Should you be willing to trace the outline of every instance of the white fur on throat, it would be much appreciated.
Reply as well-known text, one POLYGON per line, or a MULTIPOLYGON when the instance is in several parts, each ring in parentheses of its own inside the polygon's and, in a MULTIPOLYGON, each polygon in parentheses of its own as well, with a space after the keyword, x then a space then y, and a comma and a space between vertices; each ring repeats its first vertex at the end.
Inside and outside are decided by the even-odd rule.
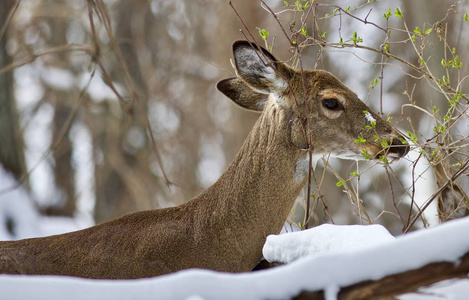
MULTIPOLYGON (((305 153, 297 162, 295 166, 293 181, 296 183, 298 183, 304 180, 304 178, 308 175, 309 167, 309 153, 305 153)), ((311 165, 313 169, 315 169, 318 161, 322 156, 317 154, 315 156, 313 153, 312 158, 312 163, 311 165)))

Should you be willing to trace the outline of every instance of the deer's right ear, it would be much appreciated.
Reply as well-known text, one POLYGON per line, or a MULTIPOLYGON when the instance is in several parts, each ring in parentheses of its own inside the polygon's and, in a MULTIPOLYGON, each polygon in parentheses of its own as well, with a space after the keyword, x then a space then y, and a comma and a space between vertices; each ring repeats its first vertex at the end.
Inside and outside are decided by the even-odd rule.
POLYGON ((292 75, 292 72, 290 68, 276 59, 270 52, 254 43, 250 43, 246 41, 236 41, 233 45, 233 52, 236 68, 239 75, 242 78, 255 90, 261 93, 281 92, 288 87, 288 82, 292 75))
POLYGON ((269 95, 267 94, 259 93, 255 91, 246 84, 242 79, 236 78, 229 78, 221 81, 217 84, 217 89, 225 95, 232 100, 238 105, 246 109, 254 111, 262 111, 267 100, 269 95))

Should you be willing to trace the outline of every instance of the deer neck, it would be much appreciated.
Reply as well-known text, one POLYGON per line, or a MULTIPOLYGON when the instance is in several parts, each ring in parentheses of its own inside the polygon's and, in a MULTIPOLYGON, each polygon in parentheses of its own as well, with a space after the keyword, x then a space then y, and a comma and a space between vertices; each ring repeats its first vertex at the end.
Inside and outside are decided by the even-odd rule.
POLYGON ((289 142, 288 119, 286 112, 271 101, 262 114, 234 160, 219 180, 204 193, 200 197, 210 202, 211 215, 214 220, 222 220, 224 228, 229 228, 231 232, 238 230, 236 236, 249 234, 251 239, 253 234, 257 234, 259 239, 263 240, 267 235, 279 232, 293 206, 295 200, 305 183, 305 177, 298 178, 298 163, 302 161, 305 154, 303 150, 299 150, 289 142), (258 229, 260 232, 250 232, 258 229))

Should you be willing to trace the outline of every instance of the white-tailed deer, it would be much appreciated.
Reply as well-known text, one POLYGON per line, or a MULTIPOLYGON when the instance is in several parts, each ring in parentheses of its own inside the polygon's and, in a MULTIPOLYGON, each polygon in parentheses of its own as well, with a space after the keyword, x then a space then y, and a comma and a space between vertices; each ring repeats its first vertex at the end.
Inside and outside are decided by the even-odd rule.
POLYGON ((226 79, 218 83, 218 89, 240 106, 250 110, 263 111, 238 154, 220 178, 204 192, 182 205, 170 208, 133 213, 80 231, 60 235, 15 241, 0 242, 0 273, 23 274, 52 274, 96 278, 134 278, 155 276, 189 268, 200 268, 231 272, 251 271, 262 257, 262 247, 268 235, 279 233, 296 199, 307 180, 309 164, 306 163, 309 149, 316 155, 327 154, 347 158, 362 159, 365 150, 372 159, 381 156, 397 158, 404 156, 410 150, 403 138, 390 124, 374 113, 351 91, 332 75, 324 71, 311 70, 299 72, 278 61, 265 49, 245 41, 238 41, 233 44, 234 59, 239 78, 226 79), (381 147, 383 139, 390 147, 381 147), (354 142, 360 135, 360 143, 354 142), (311 128, 304 128, 309 123, 311 128))

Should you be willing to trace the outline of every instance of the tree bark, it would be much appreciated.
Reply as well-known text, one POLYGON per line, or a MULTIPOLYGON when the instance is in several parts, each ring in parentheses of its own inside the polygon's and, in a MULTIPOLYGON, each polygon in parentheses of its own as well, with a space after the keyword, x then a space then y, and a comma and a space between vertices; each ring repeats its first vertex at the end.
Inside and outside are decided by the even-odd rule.
MULTIPOLYGON (((72 154, 73 146, 69 131, 67 131, 53 153, 55 164, 53 167, 54 179, 57 187, 61 193, 61 202, 45 208, 43 212, 48 215, 73 216, 76 210, 76 202, 75 171, 72 161, 72 154)), ((52 126, 53 136, 58 137, 62 131, 64 126, 66 126, 67 120, 72 112, 72 99, 75 99, 73 95, 73 91, 65 91, 56 89, 52 87, 46 87, 49 91, 51 101, 54 105, 54 114, 52 126)), ((67 44, 66 32, 67 26, 67 20, 63 18, 54 18, 48 20, 52 33, 50 42, 54 45, 62 45, 67 44)), ((70 70, 67 54, 59 53, 56 60, 51 60, 52 66, 70 70)), ((58 5, 67 5, 63 0, 58 3, 50 3, 51 6, 58 5)))
MULTIPOLYGON (((0 142, 0 162, 6 170, 10 172, 18 179, 25 174, 25 164, 23 148, 23 140, 19 130, 18 115, 16 108, 13 87, 13 75, 11 71, 0 74, 0 142)), ((7 40, 4 36, 0 38, 0 69, 11 63, 11 58, 8 54, 6 47, 7 40)), ((7 17, 14 4, 14 0, 3 0, 0 5, 0 20, 7 20, 7 17)), ((4 25, 2 21, 0 27, 4 25)))

